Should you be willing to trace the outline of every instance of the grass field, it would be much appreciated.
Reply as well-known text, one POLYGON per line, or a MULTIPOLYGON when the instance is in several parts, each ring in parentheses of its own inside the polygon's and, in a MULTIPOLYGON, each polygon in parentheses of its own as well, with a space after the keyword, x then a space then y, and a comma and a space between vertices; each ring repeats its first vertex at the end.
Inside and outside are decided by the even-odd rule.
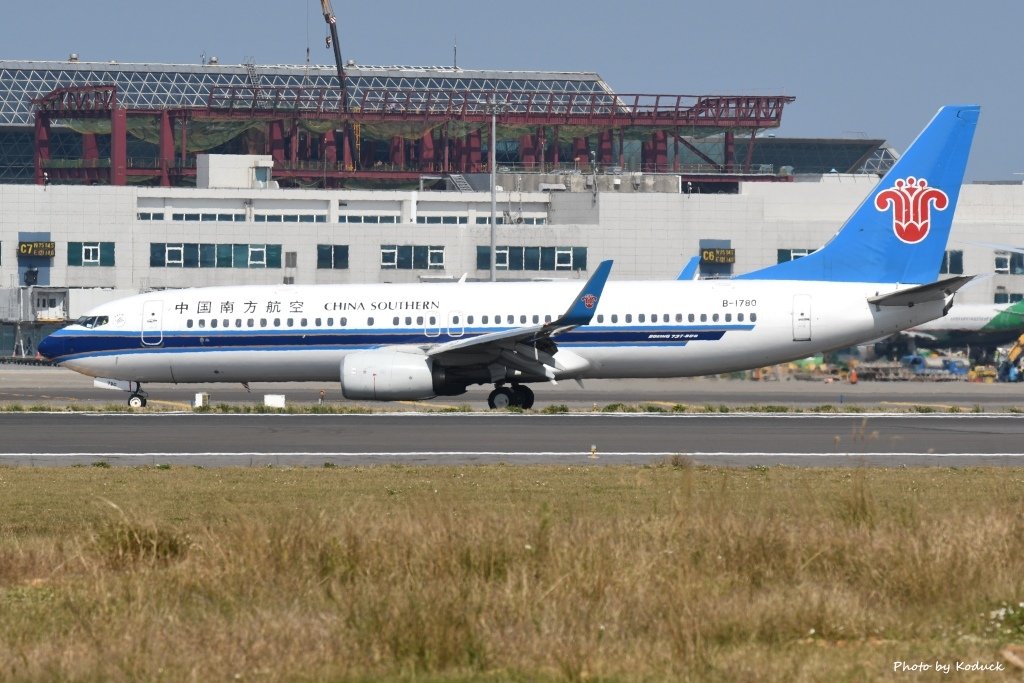
POLYGON ((1021 680, 1000 653, 1024 639, 1024 471, 1007 469, 798 470, 782 468, 712 469, 677 461, 654 467, 398 467, 301 469, 85 468, 0 469, 0 680, 416 680, 683 680, 702 681, 1021 680), (957 663, 1004 667, 1006 671, 956 671, 957 663), (893 671, 899 662, 930 665, 930 671, 893 671), (935 663, 952 666, 949 675, 934 670, 935 663))

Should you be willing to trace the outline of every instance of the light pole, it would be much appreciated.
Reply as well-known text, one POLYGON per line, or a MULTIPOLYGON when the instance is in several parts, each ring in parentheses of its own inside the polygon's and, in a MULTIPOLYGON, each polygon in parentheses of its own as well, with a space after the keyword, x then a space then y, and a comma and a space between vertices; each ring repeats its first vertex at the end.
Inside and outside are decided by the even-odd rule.
POLYGON ((490 240, 490 257, 489 261, 490 281, 496 282, 496 227, 497 223, 496 198, 496 119, 498 112, 505 112, 505 105, 500 105, 492 101, 489 107, 491 116, 490 150, 490 179, 491 201, 490 240))

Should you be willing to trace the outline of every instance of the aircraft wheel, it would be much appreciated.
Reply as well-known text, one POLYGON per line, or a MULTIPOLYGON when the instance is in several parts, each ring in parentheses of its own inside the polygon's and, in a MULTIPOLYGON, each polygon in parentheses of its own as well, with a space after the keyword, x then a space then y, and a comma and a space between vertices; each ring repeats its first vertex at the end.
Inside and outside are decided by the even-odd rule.
POLYGON ((128 403, 131 408, 141 408, 146 406, 146 399, 138 394, 132 394, 129 399, 128 403))
POLYGON ((527 386, 519 385, 513 386, 513 401, 515 405, 524 409, 530 409, 533 407, 535 400, 534 392, 527 386))
POLYGON ((509 389, 505 387, 498 387, 491 392, 488 398, 488 404, 491 409, 504 409, 513 404, 513 392, 509 389))

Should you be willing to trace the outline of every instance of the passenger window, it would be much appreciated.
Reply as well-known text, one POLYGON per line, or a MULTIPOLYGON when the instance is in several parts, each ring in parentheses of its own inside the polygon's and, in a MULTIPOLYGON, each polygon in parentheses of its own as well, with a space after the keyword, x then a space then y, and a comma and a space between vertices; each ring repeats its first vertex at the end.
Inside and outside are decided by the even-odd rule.
POLYGON ((200 319, 199 318, 198 323, 199 328, 205 328, 205 319, 200 319))
POLYGON ((539 323, 539 315, 533 315, 532 322, 535 324, 539 323))
POLYGON ((700 313, 700 322, 705 323, 703 322, 707 322, 707 314, 702 313, 701 315, 700 313))
POLYGON ((551 321, 551 315, 545 315, 545 323, 550 323, 551 321))
POLYGON ((453 324, 458 325, 460 320, 459 316, 453 316, 452 318, 453 324))
POLYGON ((627 314, 629 313, 625 314, 625 322, 627 323, 631 323, 632 321, 632 314, 627 314))
POLYGON ((597 317, 597 321, 598 323, 602 323, 604 322, 604 318, 603 314, 599 314, 595 317, 597 317))
POLYGON ((302 320, 301 318, 301 327, 305 328, 308 327, 308 319, 303 318, 302 320))
POLYGON ((218 322, 217 319, 212 319, 210 323, 211 328, 215 328, 218 326, 218 322))
POLYGON ((230 320, 228 319, 223 319, 222 322, 222 327, 226 328, 230 327, 230 320))
POLYGON ((732 317, 731 313, 726 313, 725 316, 725 322, 731 322, 732 318, 732 317))
POLYGON ((407 326, 411 326, 412 324, 412 320, 411 316, 407 316, 405 319, 405 325, 407 326))
POLYGON ((677 323, 681 323, 683 321, 683 317, 681 313, 677 313, 675 317, 675 319, 677 323))
POLYGON ((616 314, 612 314, 611 317, 611 322, 614 323, 618 323, 618 315, 616 314))
POLYGON ((670 322, 670 318, 669 314, 663 314, 663 322, 666 323, 670 322))
POLYGON ((267 319, 260 319, 260 327, 263 328, 267 327, 267 319))
POLYGON ((757 314, 755 313, 751 313, 750 316, 750 321, 752 322, 756 322, 757 320, 757 314))
POLYGON ((247 327, 251 328, 254 327, 254 319, 248 319, 247 322, 247 327))
POLYGON ((276 327, 280 327, 281 325, 281 319, 277 318, 276 317, 273 321, 273 326, 276 327))
POLYGON ((286 322, 288 328, 289 327, 293 327, 294 325, 294 319, 290 318, 288 318, 286 322))
POLYGON ((322 319, 320 318, 316 318, 315 321, 315 326, 317 327, 321 327, 322 325, 322 319))
POLYGON ((393 318, 393 326, 397 327, 400 323, 400 318, 396 316, 396 317, 393 318))
POLYGON ((419 325, 423 325, 424 321, 424 319, 422 316, 418 316, 416 319, 416 324, 419 325))
POLYGON ((692 314, 688 314, 688 322, 692 323, 695 322, 695 315, 691 313, 692 314))
POLYGON ((374 319, 373 317, 369 317, 367 323, 368 326, 373 326, 374 324, 374 319))
POLYGON ((744 320, 744 313, 738 313, 737 316, 737 321, 739 322, 743 322, 744 320))
POLYGON ((329 327, 333 327, 334 325, 334 321, 333 317, 329 317, 327 320, 327 326, 329 327))
POLYGON ((489 322, 489 317, 488 315, 484 315, 483 317, 482 315, 482 324, 487 325, 489 322))
POLYGON ((712 315, 712 318, 713 322, 718 322, 719 320, 719 315, 720 314, 716 313, 712 315))
POLYGON ((434 316, 430 316, 429 320, 429 324, 432 326, 436 325, 436 317, 434 316))
POLYGON ((472 325, 474 322, 474 316, 471 315, 467 317, 467 324, 472 325))
POLYGON ((191 319, 187 320, 186 325, 187 328, 192 328, 193 326, 193 321, 194 320, 191 319))
POLYGON ((341 317, 338 322, 339 326, 343 326, 341 327, 347 326, 347 317, 341 317))
POLYGON ((525 315, 521 315, 520 318, 520 324, 525 324, 527 321, 527 316, 525 315))
POLYGON ((237 328, 241 328, 242 326, 242 320, 240 319, 236 319, 235 322, 235 327, 237 328))
POLYGON ((638 314, 638 322, 640 323, 644 323, 645 321, 645 314, 638 314))
POLYGON ((512 315, 508 315, 507 318, 507 324, 512 325, 510 324, 514 324, 514 316, 512 315))

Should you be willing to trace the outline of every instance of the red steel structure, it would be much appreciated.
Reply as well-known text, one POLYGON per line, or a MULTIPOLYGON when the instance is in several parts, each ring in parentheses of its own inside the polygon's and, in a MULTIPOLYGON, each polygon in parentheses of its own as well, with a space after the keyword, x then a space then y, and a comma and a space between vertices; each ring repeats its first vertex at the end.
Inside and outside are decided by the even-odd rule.
POLYGON ((541 173, 580 163, 625 167, 625 140, 641 140, 640 172, 671 172, 705 181, 767 176, 751 173, 750 162, 757 131, 779 127, 784 106, 796 98, 785 96, 704 96, 529 92, 501 90, 366 89, 343 105, 338 88, 212 87, 205 107, 152 109, 119 107, 117 85, 62 87, 35 101, 35 182, 51 181, 126 184, 130 178, 170 187, 195 174, 194 154, 189 151, 188 133, 204 123, 248 122, 262 132, 259 152, 274 156, 274 177, 308 185, 341 186, 352 180, 383 182, 416 180, 424 174, 486 172, 485 137, 493 114, 506 134, 498 138, 519 143, 514 168, 541 173), (97 132, 82 132, 81 159, 51 159, 49 141, 54 121, 69 122, 97 132), (157 158, 128 159, 128 132, 132 121, 145 121, 158 131, 157 158), (716 160, 692 142, 720 134, 721 160, 716 160), (749 136, 745 159, 735 160, 734 145, 737 134, 749 136), (109 158, 101 158, 96 136, 109 132, 109 158), (699 165, 681 166, 681 146, 700 161, 699 165), (371 155, 367 129, 377 130, 371 155))

